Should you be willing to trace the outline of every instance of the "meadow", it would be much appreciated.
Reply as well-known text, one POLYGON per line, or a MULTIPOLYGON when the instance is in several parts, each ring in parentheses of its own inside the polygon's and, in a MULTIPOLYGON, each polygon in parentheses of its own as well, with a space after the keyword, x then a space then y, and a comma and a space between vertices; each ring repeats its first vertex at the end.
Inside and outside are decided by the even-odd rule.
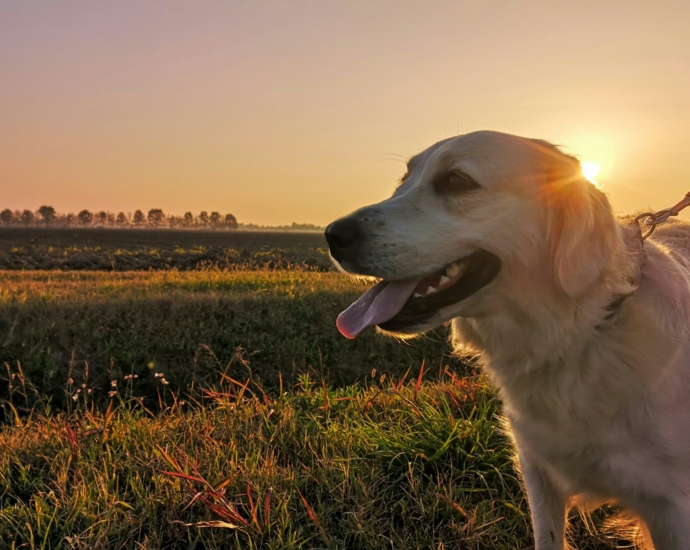
MULTIPOLYGON (((333 323, 338 313, 371 283, 335 274, 328 266, 323 237, 317 234, 201 233, 86 230, 85 235, 35 230, 0 234, 0 310, 0 395, 4 417, 0 435, 0 548, 265 549, 304 548, 373 549, 528 548, 533 545, 527 508, 508 440, 499 421, 499 402, 473 364, 452 355, 445 326, 417 339, 402 341, 367 332, 352 342, 340 337, 333 323), (243 250, 244 263, 176 264, 162 252, 160 265, 151 261, 153 251, 174 249, 243 250), (138 268, 117 264, 99 269, 74 267, 78 256, 85 266, 104 265, 111 251, 127 250, 142 262, 138 268), (6 255, 16 247, 21 263, 6 255)), ((609 548, 626 543, 603 527, 610 510, 590 515, 574 514, 571 538, 578 548, 609 548)))

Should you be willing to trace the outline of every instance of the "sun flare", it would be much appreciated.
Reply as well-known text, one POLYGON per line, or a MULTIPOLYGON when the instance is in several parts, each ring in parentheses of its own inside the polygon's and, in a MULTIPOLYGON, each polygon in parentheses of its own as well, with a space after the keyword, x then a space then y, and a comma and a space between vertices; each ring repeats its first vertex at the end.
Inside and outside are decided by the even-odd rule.
POLYGON ((601 172, 601 167, 599 163, 592 161, 586 161, 581 163, 581 170, 586 179, 595 184, 599 185, 595 178, 601 172))

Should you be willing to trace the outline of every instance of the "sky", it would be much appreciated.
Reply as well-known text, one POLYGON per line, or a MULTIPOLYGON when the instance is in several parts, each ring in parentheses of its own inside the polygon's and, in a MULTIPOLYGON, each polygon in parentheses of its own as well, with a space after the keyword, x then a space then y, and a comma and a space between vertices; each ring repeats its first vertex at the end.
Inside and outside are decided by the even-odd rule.
POLYGON ((329 0, 252 1, 38 0, 0 0, 0 208, 35 209, 47 203, 62 212, 86 209, 130 212, 160 207, 167 213, 208 210, 233 213, 240 222, 265 224, 308 223, 323 225, 357 208, 389 197, 404 171, 404 160, 440 139, 485 128, 554 141, 582 159, 602 165, 598 179, 618 212, 663 208, 676 203, 690 188, 690 2, 619 0, 563 2, 528 0, 427 1, 329 0))

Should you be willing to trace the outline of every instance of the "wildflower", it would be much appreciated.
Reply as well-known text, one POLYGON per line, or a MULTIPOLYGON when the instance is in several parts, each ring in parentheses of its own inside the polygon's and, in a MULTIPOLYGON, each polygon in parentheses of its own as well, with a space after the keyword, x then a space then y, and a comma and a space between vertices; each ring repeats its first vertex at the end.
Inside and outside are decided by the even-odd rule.
POLYGON ((181 406, 185 405, 187 403, 184 401, 180 401, 179 404, 181 406))
POLYGON ((86 384, 84 382, 81 386, 82 389, 85 389, 86 388, 86 384))
POLYGON ((115 396, 118 392, 116 391, 110 391, 109 393, 108 391, 108 396, 111 398, 115 396))
POLYGON ((165 385, 168 385, 169 383, 165 378, 161 378, 161 383, 165 385))
POLYGON ((130 380, 132 377, 132 375, 125 375, 124 378, 124 380, 130 380))
POLYGON ((75 393, 72 397, 73 401, 77 401, 79 396, 78 393, 75 393))
POLYGON ((154 376, 156 378, 163 378, 164 374, 162 373, 155 373, 154 376))
POLYGON ((93 393, 92 392, 92 389, 89 388, 87 392, 89 394, 93 393))
MULTIPOLYGON (((71 386, 74 382, 72 378, 70 377, 69 379, 68 377, 67 384, 71 386)), ((13 376, 14 378, 14 375, 13 376)))
POLYGON ((113 387, 117 387, 117 380, 112 380, 111 382, 111 386, 113 387))

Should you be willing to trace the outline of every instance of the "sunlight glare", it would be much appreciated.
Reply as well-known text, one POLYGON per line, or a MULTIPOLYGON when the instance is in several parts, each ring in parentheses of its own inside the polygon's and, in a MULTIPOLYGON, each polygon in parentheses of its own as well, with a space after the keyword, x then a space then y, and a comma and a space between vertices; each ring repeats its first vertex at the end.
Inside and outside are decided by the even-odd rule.
POLYGON ((597 162, 591 161, 586 161, 581 163, 581 167, 582 173, 585 177, 588 180, 596 185, 599 185, 595 178, 599 174, 601 170, 601 166, 597 162))

